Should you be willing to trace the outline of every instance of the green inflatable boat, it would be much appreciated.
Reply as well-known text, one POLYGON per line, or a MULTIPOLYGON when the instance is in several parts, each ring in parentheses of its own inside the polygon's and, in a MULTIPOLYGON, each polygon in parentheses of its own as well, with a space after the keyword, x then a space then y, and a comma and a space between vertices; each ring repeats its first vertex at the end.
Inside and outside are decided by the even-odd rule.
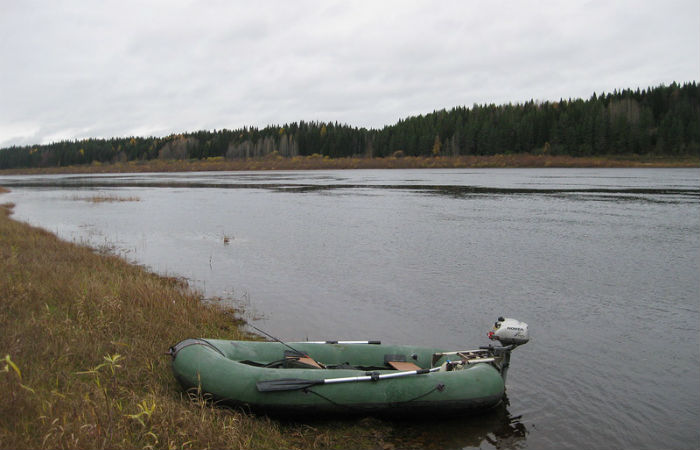
POLYGON ((277 342, 237 341, 194 338, 181 341, 169 349, 174 375, 184 389, 199 389, 220 402, 269 414, 349 414, 410 415, 424 413, 468 412, 490 408, 500 403, 503 398, 511 351, 528 340, 527 324, 511 319, 499 318, 489 336, 501 343, 472 350, 456 351, 400 345, 383 345, 376 341, 277 342))

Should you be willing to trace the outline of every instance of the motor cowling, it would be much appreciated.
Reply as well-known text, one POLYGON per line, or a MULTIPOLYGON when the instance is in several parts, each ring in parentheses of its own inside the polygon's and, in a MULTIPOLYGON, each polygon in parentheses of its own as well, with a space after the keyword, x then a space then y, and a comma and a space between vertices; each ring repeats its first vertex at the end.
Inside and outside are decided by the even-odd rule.
POLYGON ((528 325, 525 323, 515 319, 499 317, 497 321, 494 324, 494 329, 487 334, 490 340, 498 340, 503 346, 512 345, 521 345, 529 342, 528 325))

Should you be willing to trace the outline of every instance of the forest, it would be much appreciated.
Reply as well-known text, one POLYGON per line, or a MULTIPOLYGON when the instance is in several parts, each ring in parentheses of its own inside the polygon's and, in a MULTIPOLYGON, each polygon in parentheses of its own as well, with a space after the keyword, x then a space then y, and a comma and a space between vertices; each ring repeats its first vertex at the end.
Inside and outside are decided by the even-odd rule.
POLYGON ((46 167, 161 159, 195 160, 216 157, 239 159, 320 155, 329 158, 352 157, 450 156, 530 153, 581 157, 638 154, 672 156, 700 156, 700 87, 696 82, 674 83, 646 89, 624 90, 592 95, 589 99, 571 99, 555 101, 530 101, 520 104, 462 106, 406 118, 380 129, 359 128, 335 122, 302 121, 281 125, 271 125, 264 128, 246 127, 236 129, 204 130, 159 137, 122 137, 106 139, 96 138, 64 141, 40 145, 16 146, 0 149, 0 169, 46 167))

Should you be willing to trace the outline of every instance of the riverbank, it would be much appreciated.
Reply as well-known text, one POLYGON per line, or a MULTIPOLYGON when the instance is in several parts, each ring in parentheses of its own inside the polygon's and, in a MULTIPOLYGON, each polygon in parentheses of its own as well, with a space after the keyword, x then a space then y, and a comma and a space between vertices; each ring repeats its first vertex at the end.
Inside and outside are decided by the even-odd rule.
POLYGON ((536 168, 549 167, 556 168, 645 167, 700 167, 700 156, 681 156, 673 158, 644 155, 612 155, 597 157, 576 157, 525 153, 527 154, 502 154, 487 156, 429 157, 345 158, 330 158, 317 155, 302 157, 284 158, 279 155, 256 159, 227 160, 221 157, 217 157, 198 160, 164 160, 158 159, 108 164, 94 164, 58 167, 12 169, 1 170, 0 174, 50 174, 97 173, 170 172, 199 171, 246 171, 269 170, 327 170, 350 169, 395 169, 432 168, 536 168))
POLYGON ((0 189, 0 395, 0 448, 387 448, 383 438, 391 427, 373 419, 307 424, 285 423, 236 411, 211 407, 201 396, 184 394, 172 376, 169 358, 163 354, 169 346, 184 338, 201 336, 230 339, 252 338, 244 332, 237 313, 214 302, 205 302, 181 280, 156 275, 112 255, 99 254, 90 248, 59 240, 54 234, 10 219, 13 204, 3 203, 0 189))

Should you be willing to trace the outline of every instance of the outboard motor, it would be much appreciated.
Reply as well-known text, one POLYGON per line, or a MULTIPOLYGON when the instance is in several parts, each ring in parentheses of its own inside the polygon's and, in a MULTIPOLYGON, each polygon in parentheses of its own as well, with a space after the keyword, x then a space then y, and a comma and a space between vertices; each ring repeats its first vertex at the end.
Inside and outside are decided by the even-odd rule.
POLYGON ((488 333, 489 340, 497 340, 504 346, 512 345, 513 347, 527 343, 529 341, 528 326, 526 323, 514 319, 499 317, 497 321, 495 322, 493 330, 488 333))
POLYGON ((511 351, 518 346, 529 342, 528 325, 515 319, 500 317, 495 321, 493 330, 488 333, 489 339, 499 341, 502 347, 495 347, 491 345, 482 348, 488 348, 493 354, 503 356, 502 362, 498 368, 504 381, 505 382, 510 363, 511 351))

